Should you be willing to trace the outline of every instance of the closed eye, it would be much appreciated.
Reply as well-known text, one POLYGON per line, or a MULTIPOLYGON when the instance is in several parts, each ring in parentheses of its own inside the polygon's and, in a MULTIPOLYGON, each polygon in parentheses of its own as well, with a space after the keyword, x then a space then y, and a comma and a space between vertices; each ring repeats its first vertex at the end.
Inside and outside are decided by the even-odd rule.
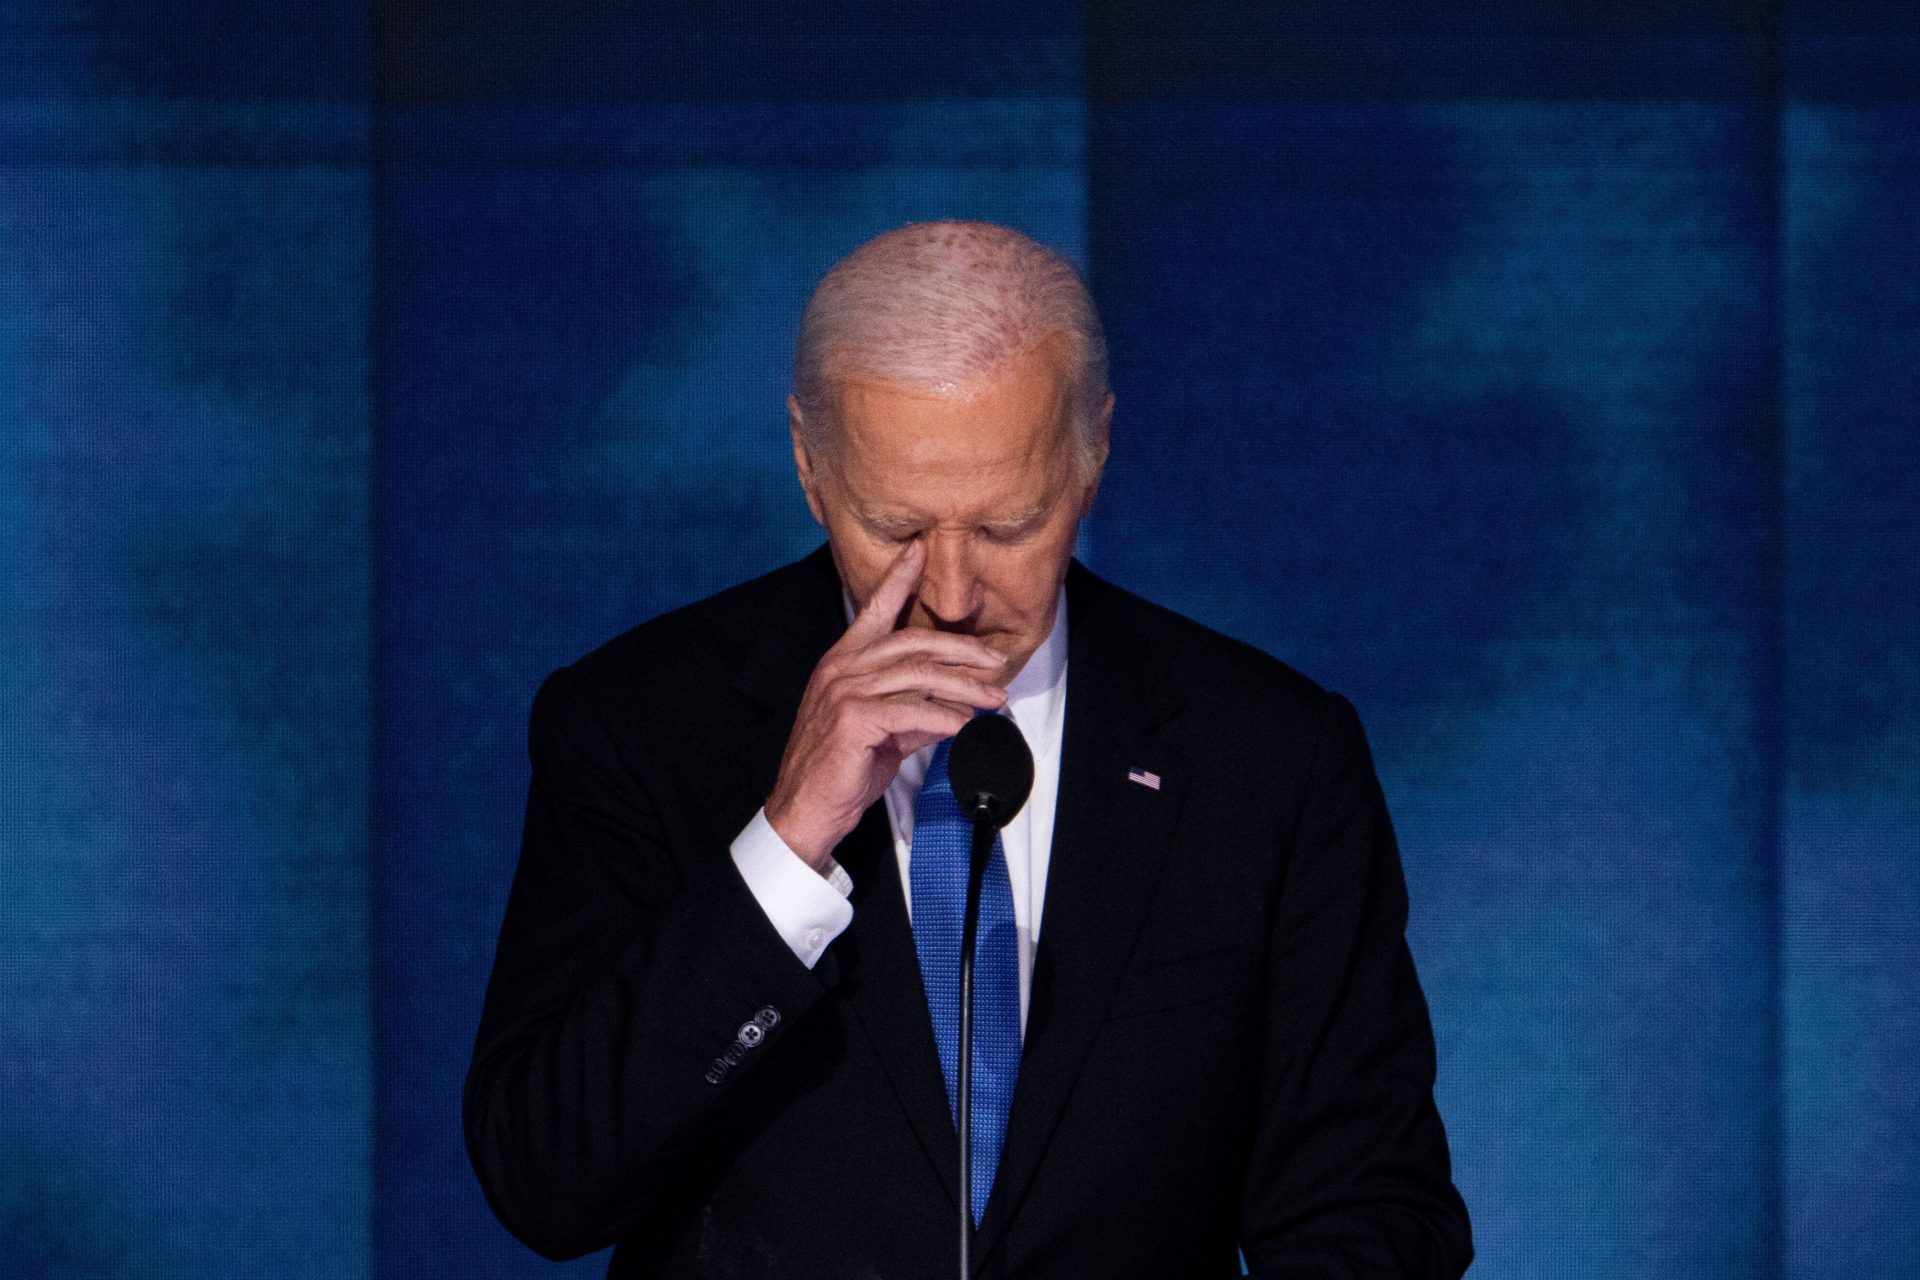
POLYGON ((921 531, 918 527, 907 525, 883 524, 872 521, 863 521, 871 535, 885 542, 899 544, 907 542, 918 536, 921 531))
POLYGON ((985 526, 979 531, 990 541, 1001 543, 1016 543, 1032 535, 1038 525, 1023 525, 1008 527, 985 526))

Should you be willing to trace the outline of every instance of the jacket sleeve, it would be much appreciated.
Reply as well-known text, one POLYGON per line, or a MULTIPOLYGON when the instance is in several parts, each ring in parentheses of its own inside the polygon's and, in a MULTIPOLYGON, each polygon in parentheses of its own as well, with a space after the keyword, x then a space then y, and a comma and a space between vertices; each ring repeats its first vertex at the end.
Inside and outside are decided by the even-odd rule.
POLYGON ((1286 859, 1271 931, 1259 1120, 1242 1199, 1242 1246, 1251 1275, 1279 1280, 1455 1280, 1473 1257, 1467 1211, 1451 1180, 1448 1144, 1433 1098, 1435 1051, 1427 1008, 1404 937, 1408 900, 1392 828, 1359 718, 1347 699, 1329 693, 1305 799, 1286 859))
POLYGON ((761 1068, 832 983, 832 956, 810 971, 779 936, 740 877, 724 844, 711 849, 674 847, 657 808, 621 759, 572 669, 564 668, 545 681, 535 699, 528 735, 532 772, 523 837, 463 1097, 463 1127, 469 1157, 494 1213, 516 1237, 549 1259, 578 1257, 652 1226, 668 1229, 667 1207, 703 1157, 702 1141, 745 1077, 761 1068))

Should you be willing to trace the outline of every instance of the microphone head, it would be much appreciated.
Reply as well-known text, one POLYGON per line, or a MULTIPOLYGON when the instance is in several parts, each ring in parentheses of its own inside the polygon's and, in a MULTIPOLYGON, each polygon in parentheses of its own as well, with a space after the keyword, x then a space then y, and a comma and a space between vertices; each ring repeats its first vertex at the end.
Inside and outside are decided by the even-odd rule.
POLYGON ((949 778, 956 798, 969 818, 983 818, 997 829, 1005 826, 1026 802, 1034 781, 1033 755, 1017 725, 1009 718, 996 714, 976 715, 954 738, 948 757, 949 778))

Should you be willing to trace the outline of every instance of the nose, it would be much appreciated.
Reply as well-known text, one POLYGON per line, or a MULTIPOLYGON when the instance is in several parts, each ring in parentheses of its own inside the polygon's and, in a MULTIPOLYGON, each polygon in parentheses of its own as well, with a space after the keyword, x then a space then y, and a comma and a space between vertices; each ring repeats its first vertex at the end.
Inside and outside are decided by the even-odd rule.
POLYGON ((933 618, 936 626, 957 628, 973 616, 978 606, 978 580, 972 560, 970 541, 965 535, 937 530, 928 535, 928 555, 917 590, 919 602, 933 618))

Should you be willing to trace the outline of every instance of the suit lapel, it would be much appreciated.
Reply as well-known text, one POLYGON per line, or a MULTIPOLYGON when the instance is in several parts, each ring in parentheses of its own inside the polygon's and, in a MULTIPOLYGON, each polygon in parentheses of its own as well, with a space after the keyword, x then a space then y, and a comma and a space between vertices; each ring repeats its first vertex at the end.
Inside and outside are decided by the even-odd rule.
POLYGON ((741 719, 729 719, 708 766, 688 770, 690 810, 704 820, 705 839, 726 848, 762 804, 772 788, 801 697, 814 666, 845 630, 837 573, 826 546, 775 573, 780 589, 768 594, 755 619, 745 654, 733 677, 733 686, 753 704, 738 709, 741 719))
POLYGON ((1153 660, 1116 609, 1115 591, 1075 562, 1068 575, 1069 656, 1059 795, 1022 1057, 1003 1151, 974 1255, 983 1261, 1019 1207, 1087 1058, 1155 890, 1190 779, 1185 757, 1152 734, 1179 706, 1153 660), (1134 768, 1158 775, 1158 789, 1128 779, 1134 768))
MULTIPOLYGON (((957 1208, 957 1140, 939 1063, 884 799, 871 804, 857 827, 836 847, 835 856, 852 879, 853 920, 821 963, 835 966, 837 996, 851 1008, 883 1067, 895 1095, 951 1203, 957 1208)), ((801 563, 811 566, 799 598, 764 626, 735 683, 764 708, 765 714, 745 746, 744 766, 737 773, 758 788, 746 812, 749 817, 771 786, 809 675, 845 626, 840 580, 824 547, 801 563)))
POLYGON ((899 1101, 951 1204, 957 1209, 958 1144, 942 1073, 886 807, 882 800, 869 807, 860 825, 835 853, 853 880, 853 923, 834 944, 840 975, 839 988, 866 1032, 899 1101))

